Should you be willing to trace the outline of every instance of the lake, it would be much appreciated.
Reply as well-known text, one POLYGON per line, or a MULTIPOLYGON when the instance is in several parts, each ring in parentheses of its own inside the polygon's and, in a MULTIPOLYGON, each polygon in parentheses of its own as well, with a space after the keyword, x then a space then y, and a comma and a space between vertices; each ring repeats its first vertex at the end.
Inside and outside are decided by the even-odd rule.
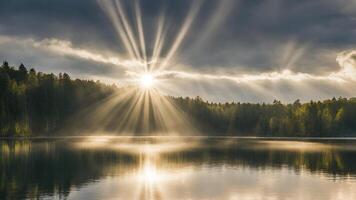
POLYGON ((356 140, 348 139, 324 139, 296 140, 285 138, 274 139, 258 138, 163 137, 107 137, 82 137, 40 138, 25 140, 0 140, 0 199, 81 199, 85 200, 98 199, 167 199, 171 200, 192 199, 204 200, 211 199, 237 199, 241 200, 264 199, 291 199, 316 200, 356 199, 356 140))

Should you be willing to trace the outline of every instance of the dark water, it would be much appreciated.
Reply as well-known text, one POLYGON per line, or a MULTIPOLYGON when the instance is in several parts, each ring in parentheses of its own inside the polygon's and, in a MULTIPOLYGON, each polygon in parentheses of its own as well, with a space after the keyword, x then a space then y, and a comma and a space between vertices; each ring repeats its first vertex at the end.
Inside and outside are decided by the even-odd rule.
POLYGON ((1 153, 0 160, 0 199, 164 199, 285 199, 356 199, 356 141, 350 140, 308 140, 298 141, 257 139, 197 138, 129 138, 90 137, 86 138, 66 138, 22 140, 0 140, 1 153))

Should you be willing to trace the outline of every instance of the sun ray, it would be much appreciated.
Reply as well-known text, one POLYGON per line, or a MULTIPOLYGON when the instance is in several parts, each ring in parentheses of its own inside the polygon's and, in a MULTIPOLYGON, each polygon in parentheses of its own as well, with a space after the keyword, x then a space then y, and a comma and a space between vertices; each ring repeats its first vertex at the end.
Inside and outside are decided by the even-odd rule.
POLYGON ((185 20, 177 36, 172 45, 172 46, 165 57, 163 61, 160 65, 159 70, 160 70, 166 67, 167 65, 174 56, 181 45, 188 31, 193 23, 195 18, 197 15, 199 10, 202 3, 202 2, 198 0, 193 2, 185 20))
POLYGON ((145 65, 145 71, 149 70, 147 69, 147 57, 145 41, 143 26, 142 21, 142 16, 140 6, 138 2, 138 0, 136 0, 135 3, 135 9, 136 21, 138 33, 139 34, 139 38, 141 49, 141 53, 142 53, 145 65))
POLYGON ((238 3, 238 1, 224 0, 220 0, 218 1, 214 1, 216 9, 214 9, 214 11, 206 21, 202 30, 205 30, 200 33, 199 32, 199 37, 193 41, 190 45, 189 49, 185 52, 185 55, 194 55, 193 52, 203 48, 207 46, 204 45, 207 44, 207 40, 211 38, 219 29, 221 25, 223 25, 224 21, 231 12, 237 10, 236 6, 238 3))
POLYGON ((120 132, 135 132, 135 129, 139 126, 137 118, 141 115, 139 114, 137 110, 139 110, 139 109, 142 104, 142 98, 143 94, 141 93, 137 94, 134 94, 131 100, 132 101, 128 103, 129 105, 127 109, 124 114, 117 119, 118 123, 116 128, 115 131, 120 132))
POLYGON ((125 11, 122 6, 121 2, 118 0, 116 0, 115 3, 116 3, 115 5, 120 17, 120 19, 123 25, 123 27, 129 39, 131 45, 137 58, 141 61, 143 60, 141 55, 138 49, 137 45, 137 41, 127 18, 126 12, 125 11))
POLYGON ((153 62, 151 66, 152 70, 153 70, 157 63, 160 56, 161 52, 164 42, 165 38, 164 29, 165 19, 165 15, 163 14, 162 13, 159 17, 158 22, 157 29, 154 46, 152 55, 151 62, 153 62))
POLYGON ((125 5, 119 0, 106 1, 102 0, 97 0, 110 19, 130 56, 137 61, 144 63, 144 68, 133 68, 126 73, 135 81, 136 87, 130 88, 123 92, 104 100, 99 104, 93 106, 81 115, 82 117, 87 116, 88 124, 103 127, 102 130, 110 130, 116 132, 127 134, 148 134, 153 131, 157 133, 174 134, 175 131, 180 130, 187 132, 192 132, 192 126, 187 118, 184 114, 169 98, 164 96, 158 91, 162 83, 157 75, 171 60, 179 49, 195 19, 202 3, 200 0, 192 2, 191 6, 171 46, 162 59, 162 51, 165 45, 165 41, 167 30, 165 12, 160 13, 157 23, 157 30, 155 34, 152 53, 150 59, 148 59, 142 13, 139 1, 135 1, 134 4, 130 4, 125 5), (135 18, 135 26, 131 26, 126 10, 123 8, 129 8, 133 5, 133 14, 135 18), (136 33, 132 27, 136 27, 136 33), (92 113, 88 113, 91 109, 92 113))
POLYGON ((120 19, 120 17, 118 13, 115 9, 115 5, 113 1, 99 0, 97 0, 97 1, 101 7, 105 12, 107 14, 120 38, 129 54, 132 59, 137 60, 138 58, 134 51, 133 47, 131 46, 130 41, 124 30, 124 27, 120 19))

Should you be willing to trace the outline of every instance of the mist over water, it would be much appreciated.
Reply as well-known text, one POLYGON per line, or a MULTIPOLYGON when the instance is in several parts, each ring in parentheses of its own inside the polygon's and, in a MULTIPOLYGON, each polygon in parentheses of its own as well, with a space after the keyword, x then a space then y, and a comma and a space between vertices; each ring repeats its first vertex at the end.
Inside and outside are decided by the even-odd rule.
POLYGON ((60 138, 52 139, 47 138, 28 140, 1 140, 0 145, 1 154, 0 161, 0 199, 7 199, 98 199, 300 199, 301 195, 305 199, 356 199, 356 193, 354 189, 356 185, 356 149, 354 140, 304 140, 294 141, 286 140, 278 141, 269 139, 223 138, 195 137, 82 137, 60 138))

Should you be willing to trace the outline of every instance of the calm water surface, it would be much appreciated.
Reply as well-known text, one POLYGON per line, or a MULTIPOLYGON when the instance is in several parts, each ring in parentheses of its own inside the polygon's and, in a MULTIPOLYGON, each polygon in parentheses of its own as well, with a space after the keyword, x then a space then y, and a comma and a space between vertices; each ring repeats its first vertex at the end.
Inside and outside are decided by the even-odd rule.
POLYGON ((20 140, 0 140, 0 199, 82 199, 86 200, 97 199, 196 199, 200 200, 211 199, 310 199, 334 200, 339 199, 356 199, 356 141, 352 140, 300 140, 302 141, 235 138, 170 138, 166 137, 144 138, 102 137, 87 137, 83 138, 67 138, 20 140))

